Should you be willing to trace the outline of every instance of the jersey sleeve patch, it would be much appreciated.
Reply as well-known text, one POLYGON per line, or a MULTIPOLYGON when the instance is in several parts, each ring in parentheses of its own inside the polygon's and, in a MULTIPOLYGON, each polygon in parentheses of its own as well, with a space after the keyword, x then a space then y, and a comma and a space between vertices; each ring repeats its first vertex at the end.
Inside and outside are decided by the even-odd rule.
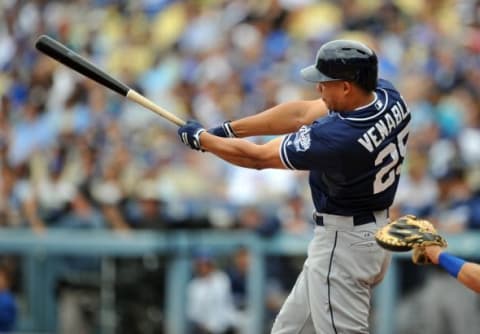
POLYGON ((318 127, 320 123, 315 123, 310 126, 303 126, 295 133, 290 134, 285 137, 280 146, 280 157, 285 167, 289 169, 304 170, 323 169, 328 163, 328 157, 332 157, 331 150, 331 144, 330 135, 327 135, 320 133, 326 131, 330 131, 329 128, 324 127, 320 130, 318 127))
POLYGON ((295 133, 295 138, 293 139, 293 143, 296 151, 299 152, 306 152, 311 146, 311 138, 310 136, 311 128, 307 126, 302 126, 296 134, 295 133))
POLYGON ((304 125, 295 133, 289 135, 285 137, 280 147, 280 156, 283 163, 286 168, 291 169, 297 169, 292 163, 289 157, 290 152, 294 152, 301 153, 307 152, 311 147, 311 127, 304 125))

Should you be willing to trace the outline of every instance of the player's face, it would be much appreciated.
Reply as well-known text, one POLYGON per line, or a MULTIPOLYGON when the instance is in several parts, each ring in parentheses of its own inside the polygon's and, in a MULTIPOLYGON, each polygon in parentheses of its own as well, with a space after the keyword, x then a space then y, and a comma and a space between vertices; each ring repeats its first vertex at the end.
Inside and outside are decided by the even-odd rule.
POLYGON ((317 85, 317 90, 327 106, 329 110, 343 111, 344 109, 346 92, 345 91, 345 81, 336 80, 338 81, 319 82, 317 85))

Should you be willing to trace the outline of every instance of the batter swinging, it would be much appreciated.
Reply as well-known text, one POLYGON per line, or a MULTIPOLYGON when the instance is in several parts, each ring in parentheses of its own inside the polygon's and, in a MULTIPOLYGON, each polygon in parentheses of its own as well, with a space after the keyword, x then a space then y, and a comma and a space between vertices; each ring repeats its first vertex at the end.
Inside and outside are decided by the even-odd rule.
POLYGON ((296 101, 279 105, 256 115, 224 124, 206 132, 197 121, 190 121, 178 131, 181 140, 193 149, 208 151, 236 165, 255 169, 276 168, 310 170, 309 180, 315 208, 314 219, 316 226, 313 239, 309 246, 307 259, 294 287, 279 313, 272 329, 272 334, 322 333, 368 333, 371 288, 383 278, 390 259, 388 253, 377 245, 374 239, 375 231, 388 222, 388 210, 394 199, 406 150, 410 113, 401 96, 390 82, 377 78, 377 57, 371 49, 356 41, 337 40, 324 44, 318 51, 315 64, 302 70, 303 79, 316 83, 321 99, 310 101, 296 101), (225 137, 240 137, 287 134, 262 145, 257 145, 245 140, 225 137))

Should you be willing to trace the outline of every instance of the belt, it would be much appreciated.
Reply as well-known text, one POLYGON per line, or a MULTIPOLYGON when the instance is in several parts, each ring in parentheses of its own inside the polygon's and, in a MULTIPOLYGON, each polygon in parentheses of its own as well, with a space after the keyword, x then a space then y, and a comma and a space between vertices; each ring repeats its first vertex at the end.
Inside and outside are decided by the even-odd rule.
MULTIPOLYGON (((370 223, 374 223, 378 221, 375 213, 368 213, 351 216, 339 216, 319 213, 314 210, 313 218, 317 226, 324 226, 325 217, 339 217, 335 220, 345 220, 345 223, 349 223, 355 225, 353 226, 358 226, 370 223)), ((384 218, 388 217, 388 211, 385 210, 383 214, 384 218)))

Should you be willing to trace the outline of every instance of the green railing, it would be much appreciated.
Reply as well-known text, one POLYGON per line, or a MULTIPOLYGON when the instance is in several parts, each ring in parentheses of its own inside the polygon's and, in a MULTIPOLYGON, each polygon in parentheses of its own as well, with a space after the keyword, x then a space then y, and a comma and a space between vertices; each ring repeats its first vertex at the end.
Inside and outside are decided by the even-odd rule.
MULTIPOLYGON (((191 276, 191 262, 192 250, 202 246, 208 247, 225 254, 233 251, 239 246, 247 247, 251 253, 251 258, 248 279, 248 302, 252 317, 250 334, 261 333, 264 322, 265 261, 266 255, 305 255, 310 237, 301 237, 283 234, 270 238, 263 238, 247 232, 205 231, 183 231, 162 233, 154 232, 132 232, 128 234, 121 234, 104 231, 51 230, 40 236, 24 230, 1 230, 0 235, 0 254, 21 254, 24 292, 28 309, 20 314, 19 331, 31 331, 47 333, 53 333, 55 329, 57 311, 54 289, 59 273, 58 259, 60 255, 98 256, 102 258, 100 278, 100 325, 102 334, 115 334, 115 323, 113 315, 114 302, 109 293, 115 279, 115 268, 111 258, 126 257, 136 257, 152 254, 164 254, 168 260, 166 276, 165 311, 165 332, 171 334, 183 334, 187 332, 185 317, 185 296, 186 286, 191 276)), ((394 334, 395 310, 398 300, 398 260, 409 253, 395 255, 386 278, 374 291, 376 316, 372 333, 383 334, 394 334)), ((447 236, 450 245, 449 250, 458 255, 471 258, 480 257, 480 233, 475 233, 447 236)))

